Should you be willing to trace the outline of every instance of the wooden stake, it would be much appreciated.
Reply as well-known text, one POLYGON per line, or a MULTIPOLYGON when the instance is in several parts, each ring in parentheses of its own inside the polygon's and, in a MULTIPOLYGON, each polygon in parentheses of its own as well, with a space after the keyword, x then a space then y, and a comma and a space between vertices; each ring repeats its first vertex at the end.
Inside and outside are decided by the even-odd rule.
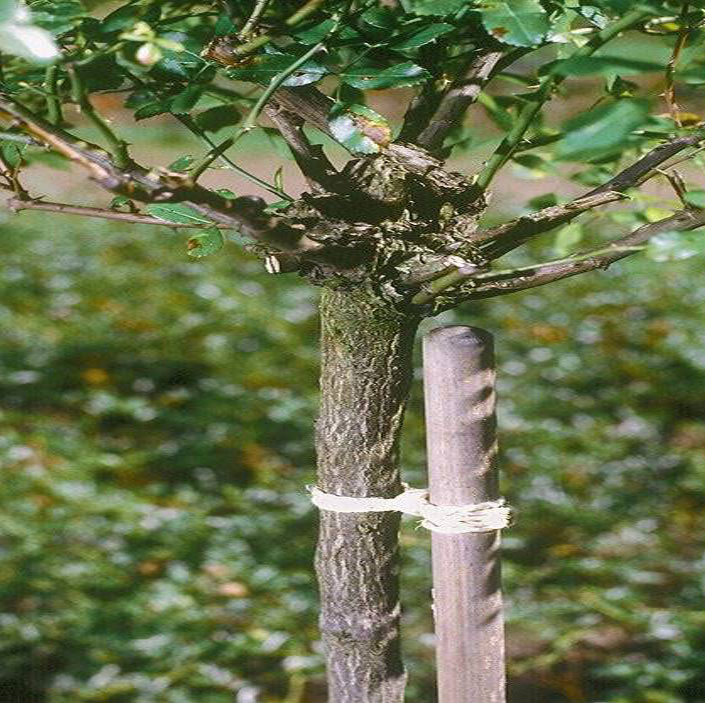
MULTIPOLYGON (((485 330, 462 326, 436 328, 424 337, 424 379, 430 500, 436 504, 457 505, 498 499, 498 472, 496 462, 495 373, 492 335, 485 330)), ((484 534, 432 534, 432 551, 439 703, 505 703, 505 662, 499 552, 500 532, 484 534)))

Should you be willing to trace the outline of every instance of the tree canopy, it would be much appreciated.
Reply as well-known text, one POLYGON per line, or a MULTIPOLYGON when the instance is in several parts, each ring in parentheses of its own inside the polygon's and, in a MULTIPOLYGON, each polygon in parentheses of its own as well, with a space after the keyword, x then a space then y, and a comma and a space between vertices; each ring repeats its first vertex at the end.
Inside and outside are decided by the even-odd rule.
POLYGON ((686 256, 700 241, 673 233, 702 226, 705 192, 687 187, 678 173, 664 169, 694 155, 702 138, 699 115, 682 107, 702 82, 702 3, 606 0, 594 3, 523 0, 516 2, 453 0, 257 2, 129 2, 119 4, 35 1, 26 6, 2 0, 0 46, 4 49, 1 110, 6 122, 2 151, 5 187, 14 193, 9 205, 16 210, 36 208, 197 228, 187 246, 192 257, 216 253, 224 243, 222 229, 240 231, 271 272, 298 271, 315 283, 352 284, 369 279, 390 301, 433 313, 467 300, 507 293, 598 268, 646 247, 656 257, 686 256), (274 196, 268 200, 203 186, 200 178, 212 167, 223 165, 247 176, 237 161, 238 141, 256 128, 286 142, 310 186, 303 199, 287 194, 275 167, 270 180, 249 176, 258 189, 274 196), (560 192, 530 201, 518 219, 491 228, 481 222, 495 175, 508 162, 537 173, 564 174, 587 188, 571 200, 560 192), (46 149, 83 167, 88 176, 116 195, 102 211, 42 201, 22 185, 22 169, 47 158, 46 149), (618 224, 633 231, 569 256, 582 239, 574 218, 627 198, 632 189, 665 173, 682 207, 666 206, 663 217, 644 220, 642 208, 619 213, 618 224), (185 154, 171 164, 138 164, 120 131, 122 120, 147 120, 167 114, 203 142, 202 154, 185 154), (517 268, 494 268, 491 263, 540 233, 559 228, 563 258, 517 268), (565 87, 580 83, 603 86, 593 103, 559 121, 552 118, 565 87), (472 149, 485 157, 477 172, 460 174, 443 166, 445 158, 472 149), (384 115, 369 105, 379 91, 397 91, 406 106, 400 115, 384 115), (350 155, 343 169, 334 165, 321 145, 341 145, 350 155), (474 119, 490 120, 496 131, 489 137, 463 121, 472 106, 474 119), (105 98, 113 93, 131 113, 105 114, 105 98), (101 146, 86 141, 80 132, 89 125, 101 146))

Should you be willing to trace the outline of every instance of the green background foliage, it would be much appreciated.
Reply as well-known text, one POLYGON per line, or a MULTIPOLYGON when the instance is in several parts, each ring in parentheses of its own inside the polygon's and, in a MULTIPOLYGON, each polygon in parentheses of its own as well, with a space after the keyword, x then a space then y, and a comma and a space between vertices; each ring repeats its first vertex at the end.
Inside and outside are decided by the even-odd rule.
MULTIPOLYGON (((316 399, 317 331, 314 290, 268 275, 230 243, 225 256, 190 261, 183 251, 184 233, 54 219, 32 213, 3 224, 2 319, 2 495, 0 585, 3 689, 11 701, 219 703, 232 700, 293 701, 322 700, 312 560, 316 519, 303 488, 313 480, 311 434, 316 399)), ((505 536, 504 565, 513 701, 641 703, 695 703, 705 696, 702 539, 705 496, 705 360, 699 310, 705 298, 698 258, 665 266, 643 260, 623 264, 609 273, 474 306, 436 321, 481 325, 497 335, 504 493, 520 508, 517 524, 505 536)), ((428 535, 408 522, 403 529, 406 646, 412 679, 409 701, 427 701, 433 696, 428 535)), ((418 384, 407 426, 404 472, 414 485, 424 484, 421 404, 418 384)))

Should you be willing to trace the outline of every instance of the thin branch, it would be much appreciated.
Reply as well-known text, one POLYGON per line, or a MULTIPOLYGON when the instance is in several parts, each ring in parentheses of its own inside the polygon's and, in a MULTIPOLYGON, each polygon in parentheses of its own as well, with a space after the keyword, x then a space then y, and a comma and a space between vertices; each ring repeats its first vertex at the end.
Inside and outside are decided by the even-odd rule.
POLYGON ((698 146, 705 138, 705 129, 702 128, 690 135, 675 138, 658 146, 632 165, 602 185, 586 193, 583 197, 587 197, 608 191, 623 191, 631 187, 638 185, 645 176, 671 158, 688 147, 698 146))
POLYGON ((312 86, 304 86, 295 88, 285 87, 280 87, 273 96, 275 101, 289 112, 298 116, 329 136, 333 138, 329 125, 329 114, 335 103, 331 98, 312 86))
POLYGON ((47 95, 46 99, 47 115, 49 121, 55 124, 61 124, 63 120, 62 107, 60 98, 58 94, 58 88, 59 66, 53 64, 46 68, 44 87, 46 91, 47 95))
POLYGON ((524 215, 509 222, 487 230, 479 230, 467 240, 472 245, 479 246, 489 260, 499 258, 522 244, 532 237, 569 222, 582 213, 615 201, 623 197, 623 191, 640 184, 648 175, 658 171, 661 165, 680 152, 689 147, 696 146, 705 139, 705 130, 699 130, 695 133, 687 136, 675 138, 656 147, 636 162, 605 183, 574 200, 564 205, 550 207, 528 215, 524 215))
POLYGON ((128 167, 132 162, 127 149, 127 144, 116 135, 102 116, 95 109, 90 101, 84 88, 80 72, 74 65, 68 68, 71 82, 73 100, 77 103, 83 114, 96 126, 107 142, 114 158, 118 168, 128 167))
POLYGON ((437 86, 437 81, 432 79, 423 84, 422 88, 412 99, 408 105, 404 117, 398 140, 402 142, 415 142, 419 135, 429 123, 440 102, 442 95, 437 86))
MULTIPOLYGON (((524 215, 507 223, 485 230, 480 230, 467 240, 475 246, 497 240, 501 240, 500 244, 505 243, 518 245, 530 237, 549 230, 572 219, 585 212, 615 201, 625 198, 624 194, 611 190, 586 195, 564 204, 545 208, 536 212, 524 215)), ((495 249, 490 248, 494 254, 495 249)))
POLYGON ((437 109, 425 128, 420 134, 415 143, 432 152, 436 152, 441 147, 448 132, 457 125, 466 111, 476 100, 483 88, 493 75, 494 69, 503 56, 503 51, 490 51, 479 55, 473 60, 464 76, 453 83, 447 93, 443 96, 437 109))
POLYGON ((70 160, 86 168, 96 182, 109 191, 147 202, 181 202, 191 207, 218 224, 233 226, 252 238, 282 250, 303 250, 309 248, 319 248, 318 244, 309 240, 302 231, 289 226, 286 222, 263 213, 264 201, 245 197, 229 200, 216 193, 168 173, 159 175, 132 162, 129 168, 119 168, 102 148, 75 139, 72 135, 42 119, 23 106, 0 96, 0 113, 20 123, 25 130, 70 160))
POLYGON ((675 44, 667 65, 665 75, 665 80, 666 86, 664 91, 664 95, 670 114, 678 126, 681 126, 680 114, 680 108, 677 103, 675 88, 675 73, 680 56, 686 44, 692 28, 687 23, 687 18, 690 2, 683 2, 679 16, 681 24, 675 44))
POLYGON ((679 211, 671 216, 643 226, 605 246, 574 255, 573 257, 516 270, 499 271, 478 276, 478 283, 463 296, 463 300, 492 297, 539 286, 598 269, 605 269, 615 262, 643 249, 643 245, 656 235, 672 231, 686 231, 696 229, 705 225, 705 210, 688 209, 679 211))
MULTIPOLYGON (((225 65, 236 65, 245 57, 273 41, 279 34, 275 32, 267 32, 241 44, 234 44, 230 37, 219 37, 205 50, 204 56, 225 65)), ((308 0, 301 8, 283 22, 284 28, 292 28, 314 13, 324 4, 327 0, 308 0)))
POLYGON ((640 178, 637 185, 642 185, 649 180, 654 177, 662 174, 663 170, 672 168, 685 162, 695 158, 699 154, 705 151, 705 146, 701 145, 693 151, 677 159, 661 165, 660 167, 655 169, 651 172, 640 178))
MULTIPOLYGON (((513 126, 478 175, 477 182, 478 187, 484 190, 488 187, 496 174, 512 156, 514 152, 545 103, 550 99, 554 91, 566 77, 555 73, 551 73, 542 79, 537 90, 528 97, 528 101, 520 111, 513 126)), ((622 32, 632 27, 650 15, 647 11, 638 9, 627 13, 623 17, 599 31, 588 43, 574 52, 572 57, 582 57, 589 56, 599 48, 622 32)))
MULTIPOLYGON (((17 213, 24 210, 35 210, 62 214, 121 221, 133 224, 141 224, 157 226, 165 226, 171 228, 190 228, 197 229, 206 228, 212 226, 205 224, 185 224, 173 223, 157 219, 152 216, 93 207, 81 206, 55 202, 13 197, 6 201, 6 206, 13 212, 17 213)), ((234 229, 233 225, 222 224, 218 227, 225 229, 234 229)))
MULTIPOLYGON (((293 201, 292 197, 280 189, 246 170, 233 161, 226 154, 222 153, 217 157, 228 166, 233 171, 283 200, 293 201)), ((189 115, 174 115, 186 128, 203 141, 211 148, 209 155, 220 148, 208 135, 208 134, 197 125, 189 115)), ((209 159, 208 154, 204 159, 209 159)))
MULTIPOLYGON (((705 130, 699 130, 696 134, 679 137, 658 146, 636 162, 599 187, 566 204, 549 207, 486 230, 479 230, 467 239, 467 245, 490 261, 505 255, 535 236, 567 223, 583 213, 619 200, 625 197, 623 191, 642 182, 651 174, 662 172, 659 166, 686 148, 696 146, 705 139, 705 130)), ((412 301, 417 305, 427 304, 449 289, 472 279, 481 279, 486 275, 478 272, 478 267, 460 265, 424 284, 412 301)), ((498 271, 487 275, 494 278, 501 275, 498 271)), ((573 258, 565 261, 574 262, 573 258)))
MULTIPOLYGON (((273 78, 252 109, 245 119, 242 126, 232 138, 236 141, 255 127, 258 118, 262 111, 274 94, 286 81, 295 71, 325 47, 325 42, 321 41, 312 47, 295 61, 273 78)), ((340 15, 326 36, 334 32, 339 25, 343 15, 340 15)))
POLYGON ((231 137, 222 142, 220 145, 215 145, 204 157, 201 161, 194 164, 189 173, 189 177, 195 183, 201 175, 220 157, 234 144, 234 139, 231 137))
POLYGON ((255 28, 256 28, 260 18, 265 11, 271 0, 256 0, 252 13, 241 30, 238 35, 240 39, 246 39, 248 35, 252 33, 255 28))
MULTIPOLYGON (((243 168, 233 161, 224 153, 219 153, 218 158, 232 170, 274 195, 283 200, 293 201, 292 197, 280 189, 243 168)), ((172 116, 176 119, 192 133, 210 147, 209 153, 204 158, 207 163, 213 151, 219 151, 220 146, 211 139, 207 132, 197 125, 190 115, 184 114, 173 114, 172 116)), ((158 92, 131 72, 126 70, 123 72, 133 81, 135 85, 143 89, 149 90, 158 96, 158 92)), ((232 99, 239 97, 239 95, 219 86, 211 86, 208 91, 218 95, 218 97, 224 96, 232 99)))
POLYGON ((307 138, 303 130, 303 120, 296 115, 285 110, 273 103, 265 107, 265 113, 275 125, 288 145, 297 164, 309 183, 312 190, 335 190, 335 185, 338 174, 336 169, 328 159, 320 146, 314 147, 307 138))

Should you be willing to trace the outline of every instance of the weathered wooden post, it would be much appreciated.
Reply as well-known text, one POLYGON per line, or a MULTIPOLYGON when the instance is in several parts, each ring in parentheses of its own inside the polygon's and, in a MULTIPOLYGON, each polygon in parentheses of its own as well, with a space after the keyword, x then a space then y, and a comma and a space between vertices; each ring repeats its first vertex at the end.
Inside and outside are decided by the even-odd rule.
MULTIPOLYGON (((460 505, 481 503, 499 499, 495 407, 495 367, 492 335, 485 330, 463 326, 449 326, 435 329, 424 338, 424 379, 430 502, 439 505, 460 505)), ((432 534, 432 553, 439 703, 505 703, 504 642, 499 552, 500 532, 494 531, 481 534, 432 534)))

